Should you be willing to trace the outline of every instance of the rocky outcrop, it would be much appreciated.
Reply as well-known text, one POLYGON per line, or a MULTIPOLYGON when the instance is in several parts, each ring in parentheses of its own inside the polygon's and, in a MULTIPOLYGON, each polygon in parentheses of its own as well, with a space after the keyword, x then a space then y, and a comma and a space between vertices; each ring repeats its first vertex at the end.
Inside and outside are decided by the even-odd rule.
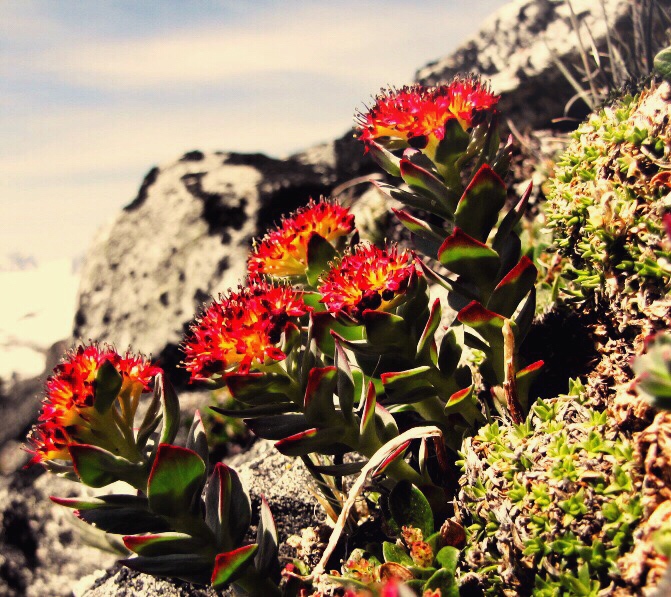
MULTIPOLYGON (((553 119, 562 116, 566 105, 575 93, 557 65, 557 60, 566 66, 579 64, 579 40, 572 24, 569 3, 550 0, 515 0, 490 17, 475 36, 465 42, 453 53, 419 70, 415 76, 422 84, 432 84, 451 79, 457 72, 476 72, 490 80, 494 91, 503 96, 499 106, 502 114, 519 128, 549 128, 553 119)), ((590 49, 588 30, 598 48, 605 49, 608 30, 615 31, 628 29, 628 39, 631 40, 630 0, 605 0, 604 6, 607 22, 599 0, 572 0, 571 4, 579 23, 582 40, 586 48, 590 49)))

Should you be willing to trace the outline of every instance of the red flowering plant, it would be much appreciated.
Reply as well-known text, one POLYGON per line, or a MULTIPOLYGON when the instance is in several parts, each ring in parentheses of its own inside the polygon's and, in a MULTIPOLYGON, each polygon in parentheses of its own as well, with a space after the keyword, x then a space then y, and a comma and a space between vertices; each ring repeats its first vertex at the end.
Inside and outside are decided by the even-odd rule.
MULTIPOLYGON (((74 509, 77 517, 103 531, 121 535, 126 548, 135 556, 122 561, 129 567, 152 574, 177 577, 218 587, 233 583, 253 594, 280 594, 271 577, 279 574, 276 532, 268 506, 263 501, 257 543, 244 545, 251 518, 250 502, 234 470, 218 462, 208 480, 208 447, 200 414, 196 413, 184 447, 173 445, 179 426, 179 406, 176 394, 160 369, 142 357, 127 353, 123 356, 108 346, 84 345, 69 353, 47 381, 46 396, 39 419, 29 438, 29 450, 33 455, 32 464, 40 463, 47 469, 94 487, 102 487, 122 480, 133 487, 134 493, 105 495, 92 499, 51 497, 55 503, 74 509), (135 422, 141 395, 154 387, 139 427, 135 422)), ((276 308, 280 308, 280 300, 274 296, 276 308)))
MULTIPOLYGON (((447 289, 449 306, 458 311, 457 322, 466 325, 465 340, 468 345, 484 352, 486 359, 480 372, 491 387, 495 406, 506 411, 519 423, 528 404, 527 393, 530 382, 542 365, 541 361, 521 368, 518 362, 519 347, 530 326, 535 310, 536 267, 528 257, 521 254, 521 243, 516 228, 524 213, 531 189, 511 208, 505 211, 507 190, 503 180, 510 163, 511 140, 499 150, 498 117, 495 110, 499 98, 475 78, 456 78, 448 84, 430 88, 412 87, 381 93, 372 109, 359 115, 359 137, 373 156, 388 173, 402 179, 404 187, 377 183, 383 191, 405 205, 404 209, 393 210, 398 219, 409 229, 418 252, 440 264, 435 270, 423 261, 422 268, 428 279, 447 289), (411 210, 427 211, 430 218, 424 219, 411 210)), ((398 390, 403 393, 411 391, 416 383, 415 375, 396 377, 398 390)))

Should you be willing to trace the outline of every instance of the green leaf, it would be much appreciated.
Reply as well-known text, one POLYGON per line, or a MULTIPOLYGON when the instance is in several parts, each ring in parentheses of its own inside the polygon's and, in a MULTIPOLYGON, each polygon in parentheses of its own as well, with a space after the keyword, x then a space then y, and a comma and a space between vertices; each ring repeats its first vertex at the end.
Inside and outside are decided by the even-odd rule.
POLYGON ((506 318, 485 308, 478 301, 473 301, 458 313, 457 319, 461 322, 477 331, 491 347, 503 347, 503 333, 502 335, 503 324, 506 318))
POLYGON ((529 402, 528 395, 531 385, 542 369, 545 361, 539 360, 525 367, 517 372, 516 377, 518 398, 522 406, 527 411, 529 407, 529 402))
POLYGON ((308 241, 307 256, 308 267, 306 273, 308 283, 313 287, 317 286, 319 278, 323 272, 329 268, 329 264, 337 255, 336 249, 324 238, 317 233, 313 233, 308 241))
POLYGON ((473 284, 480 292, 483 297, 488 295, 491 289, 495 286, 496 275, 500 266, 500 259, 498 254, 486 245, 471 237, 456 226, 453 232, 440 247, 437 255, 440 262, 450 271, 460 276, 463 281, 473 284))
MULTIPOLYGON (((462 188, 459 164, 461 158, 463 158, 469 145, 470 137, 468 133, 463 130, 457 119, 449 119, 445 125, 444 137, 440 142, 437 147, 435 160, 441 167, 445 181, 450 189, 454 191, 458 191, 462 188)), ((454 214, 457 205, 451 205, 451 210, 454 214)))
POLYGON ((211 558, 194 554, 173 554, 156 557, 148 557, 142 556, 121 560, 120 563, 134 570, 155 576, 174 577, 189 582, 201 584, 207 584, 211 575, 212 565, 211 558))
POLYGON ((304 431, 285 438, 279 441, 275 445, 276 449, 281 453, 287 456, 303 456, 312 452, 318 452, 327 454, 340 452, 342 444, 338 443, 347 441, 342 428, 332 427, 334 428, 320 429, 315 428, 304 431))
POLYGON ((261 495, 261 508, 260 519, 257 534, 258 551, 255 557, 255 568, 257 573, 262 576, 270 576, 275 574, 279 570, 278 549, 278 535, 273 517, 265 497, 261 495))
POLYGON ((93 509, 79 510, 75 513, 78 518, 104 532, 122 535, 132 535, 142 533, 158 533, 172 530, 168 522, 163 518, 151 512, 145 507, 97 508, 93 509))
POLYGON ((671 46, 663 49, 654 57, 654 70, 663 78, 668 81, 671 81, 671 46))
POLYGON ((456 547, 450 546, 445 546, 436 554, 435 559, 441 567, 449 572, 453 577, 456 571, 459 560, 460 552, 456 547))
POLYGON ((191 450, 167 444, 160 444, 149 478, 147 494, 151 510, 159 514, 169 517, 179 517, 190 511, 195 497, 200 491, 205 480, 205 464, 198 454, 191 450))
POLYGON ((445 208, 439 201, 422 196, 416 193, 412 193, 398 188, 389 184, 373 181, 373 184, 383 193, 407 206, 423 210, 438 216, 445 220, 452 220, 451 212, 445 208))
POLYGON ((433 386, 430 380, 431 366, 421 366, 411 369, 402 371, 383 373, 381 377, 388 398, 387 403, 396 404, 406 404, 418 402, 427 398, 437 395, 437 391, 433 386))
POLYGON ((433 532, 434 526, 432 510, 427 500, 422 492, 416 487, 407 481, 400 481, 394 488, 389 497, 389 507, 394 520, 400 527, 407 526, 411 526, 421 530, 424 537, 429 537, 433 532))
POLYGON ((172 554, 190 554, 198 550, 203 546, 203 542, 196 539, 190 535, 183 533, 171 532, 156 534, 123 536, 123 542, 127 549, 139 555, 150 557, 162 556, 172 554))
POLYGON ((127 481, 134 484, 142 472, 141 466, 132 463, 126 459, 115 455, 101 448, 86 444, 70 444, 69 449, 75 471, 82 483, 91 487, 102 487, 120 480, 127 481))
POLYGON ((531 193, 533 186, 530 182, 527 188, 518 203, 508 212, 499 225, 493 240, 492 245, 493 249, 500 254, 502 250, 502 246, 505 240, 514 229, 516 225, 524 215, 531 193))
POLYGON ((252 559, 257 551, 259 545, 254 544, 242 547, 235 550, 219 554, 216 558, 211 580, 212 588, 219 589, 234 581, 243 573, 245 569, 252 561, 252 559))
POLYGON ((392 207, 392 211, 403 225, 412 233, 424 241, 422 244, 422 252, 428 255, 435 255, 446 236, 446 231, 414 216, 403 210, 399 210, 392 207))
POLYGON ((337 377, 336 390, 338 397, 340 408, 347 423, 354 423, 353 412, 353 408, 357 384, 352 373, 347 356, 341 345, 336 342, 335 349, 335 361, 334 363, 337 368, 337 377))
MULTIPOLYGON (((376 347, 384 347, 388 349, 392 347, 407 347, 408 326, 402 317, 382 311, 369 310, 365 310, 362 316, 366 332, 367 342, 376 347)), ((373 348, 375 354, 380 354, 380 350, 373 348)))
POLYGON ((484 418, 478 407, 478 403, 474 391, 474 386, 472 385, 454 393, 447 402, 445 408, 445 414, 461 414, 470 426, 474 426, 476 421, 482 421, 484 418))
POLYGON ((286 375, 271 373, 254 372, 247 374, 231 374, 226 377, 226 383, 231 394, 237 401, 254 406, 274 404, 281 401, 286 402, 290 401, 288 396, 291 386, 291 381, 286 375))
POLYGON ((240 418, 254 418, 264 416, 282 414, 298 411, 297 407, 294 403, 282 402, 281 403, 257 406, 246 409, 229 409, 218 407, 210 407, 210 410, 229 417, 240 418))
POLYGON ((445 376, 450 376, 456 369, 461 357, 462 349, 456 338, 455 330, 449 329, 441 341, 440 349, 438 357, 438 366, 441 372, 445 376))
POLYGON ((123 379, 121 375, 111 361, 107 360, 100 367, 96 377, 94 403, 95 410, 102 414, 107 412, 117 398, 122 387, 123 379))
POLYGON ((217 463, 205 489, 205 522, 214 535, 219 549, 229 550, 238 545, 243 539, 249 528, 251 520, 251 504, 249 496, 245 491, 235 470, 222 463, 217 463))
POLYGON ((316 342, 320 350, 332 358, 334 357, 335 349, 334 339, 330 332, 335 331, 341 337, 351 341, 361 340, 363 338, 364 330, 363 326, 357 325, 346 325, 334 317, 331 313, 325 312, 313 312, 310 317, 310 322, 312 337, 316 342))
POLYGON ((337 366, 310 369, 304 399, 304 416, 310 426, 329 427, 342 423, 341 417, 336 416, 334 401, 334 394, 337 384, 337 366))
POLYGON ((440 590, 441 597, 459 597, 459 590, 454 578, 454 574, 444 569, 439 569, 427 580, 423 587, 423 591, 433 591, 440 590))
POLYGON ((400 177, 400 159, 384 148, 376 143, 373 142, 368 144, 368 150, 370 155, 377 164, 385 171, 392 176, 396 177, 400 177))
POLYGON ((495 288, 487 305, 487 308, 505 317, 511 317, 524 297, 533 289, 537 276, 537 270, 532 261, 527 256, 523 256, 516 266, 508 272, 495 288))
POLYGON ((170 381, 166 378, 164 374, 158 374, 155 380, 155 392, 157 392, 162 412, 162 429, 160 437, 159 444, 171 444, 175 439, 179 430, 180 416, 179 400, 170 381))
POLYGON ((392 562, 400 564, 404 566, 409 566, 413 565, 413 560, 402 547, 394 543, 383 541, 383 556, 385 562, 392 562))
POLYGON ((481 242, 485 242, 492 228, 496 224, 499 212, 505 204, 507 193, 505 184, 497 174, 485 163, 476 174, 464 192, 460 200, 455 213, 455 224, 470 236, 481 242))
POLYGON ((453 214, 453 207, 456 203, 457 197, 447 189, 444 183, 428 169, 427 169, 405 157, 400 162, 400 168, 401 176, 411 189, 426 197, 431 200, 436 200, 445 207, 449 213, 453 214))
POLYGON ((274 440, 282 439, 288 436, 304 431, 309 428, 309 424, 306 418, 303 414, 284 414, 286 415, 268 416, 262 416, 244 420, 245 424, 256 435, 265 439, 274 440))
POLYGON ((409 439, 397 447, 372 471, 372 478, 376 477, 382 474, 393 464, 400 459, 402 459, 411 442, 409 439))
POLYGON ((442 310, 440 299, 436 299, 431 307, 430 314, 417 346, 417 360, 437 364, 437 351, 435 338, 435 334, 441 324, 442 310))
POLYGON ((207 470, 209 459, 209 454, 207 438, 203 422, 199 410, 196 410, 194 414, 194 418, 188 434, 185 447, 190 450, 192 450, 198 454, 204 462, 207 470))

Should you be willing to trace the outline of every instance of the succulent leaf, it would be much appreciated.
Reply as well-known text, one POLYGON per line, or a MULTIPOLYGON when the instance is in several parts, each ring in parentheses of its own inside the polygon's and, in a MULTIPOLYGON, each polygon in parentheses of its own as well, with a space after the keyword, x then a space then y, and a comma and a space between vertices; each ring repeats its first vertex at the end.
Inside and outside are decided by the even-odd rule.
POLYGON ((421 530, 423 537, 428 537, 433 533, 434 527, 433 514, 429 502, 421 491, 416 487, 407 481, 401 481, 395 485, 389 496, 389 509, 394 520, 399 527, 411 527, 421 530))
POLYGON ((505 203, 507 192, 505 184, 497 174, 485 163, 475 175, 459 201, 455 214, 455 224, 470 236, 481 242, 485 242, 492 228, 496 223, 499 212, 505 203))
POLYGON ((108 360, 103 363, 98 370, 95 386, 94 406, 97 411, 102 414, 107 412, 117 398, 121 389, 123 381, 122 377, 115 366, 108 360))

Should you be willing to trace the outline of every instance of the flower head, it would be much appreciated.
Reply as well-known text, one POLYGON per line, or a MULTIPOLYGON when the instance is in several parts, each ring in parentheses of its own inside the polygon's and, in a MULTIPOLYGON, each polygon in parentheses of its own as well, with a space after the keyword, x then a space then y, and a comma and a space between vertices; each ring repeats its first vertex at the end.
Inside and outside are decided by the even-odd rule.
POLYGON ((323 199, 318 202, 312 200, 307 204, 282 221, 281 225, 267 234, 254 248, 249 258, 248 267, 250 275, 270 275, 278 277, 304 275, 308 266, 307 259, 308 244, 313 235, 317 234, 331 242, 351 232, 354 227, 354 216, 345 208, 334 202, 323 199))
POLYGON ((128 353, 121 357, 111 346, 83 345, 68 353, 62 363, 56 366, 46 383, 46 392, 38 422, 32 431, 29 440, 32 446, 29 450, 34 455, 31 462, 42 462, 57 459, 69 459, 67 447, 70 443, 82 441, 94 430, 98 422, 94 408, 97 376, 101 366, 107 362, 112 363, 122 378, 122 385, 118 395, 139 396, 145 390, 149 390, 154 378, 161 370, 142 357, 128 353))
POLYGON ((287 357, 278 345, 284 332, 290 327, 295 325, 291 320, 305 314, 308 310, 300 297, 289 286, 274 286, 260 279, 253 279, 248 287, 240 287, 238 292, 231 292, 209 305, 191 328, 191 333, 184 343, 185 367, 191 374, 192 380, 207 380, 215 374, 224 374, 236 372, 247 373, 254 363, 265 364, 271 361, 280 361, 287 357))
POLYGON ((361 243, 323 277, 319 290, 322 296, 321 302, 325 304, 329 312, 338 314, 343 313, 359 321, 365 309, 387 311, 396 307, 404 301, 408 289, 420 273, 415 263, 414 256, 411 252, 405 251, 400 252, 395 244, 385 249, 380 249, 371 244, 361 243))
POLYGON ((421 150, 428 145, 434 145, 444 138, 446 122, 455 118, 464 130, 472 127, 483 113, 492 110, 500 98, 492 94, 487 85, 483 84, 476 78, 467 78, 455 78, 450 84, 433 87, 424 87, 418 84, 398 89, 383 90, 377 97, 374 106, 365 113, 359 113, 357 119, 359 123, 360 137, 366 143, 374 142, 381 138, 388 137, 401 140, 421 150))

